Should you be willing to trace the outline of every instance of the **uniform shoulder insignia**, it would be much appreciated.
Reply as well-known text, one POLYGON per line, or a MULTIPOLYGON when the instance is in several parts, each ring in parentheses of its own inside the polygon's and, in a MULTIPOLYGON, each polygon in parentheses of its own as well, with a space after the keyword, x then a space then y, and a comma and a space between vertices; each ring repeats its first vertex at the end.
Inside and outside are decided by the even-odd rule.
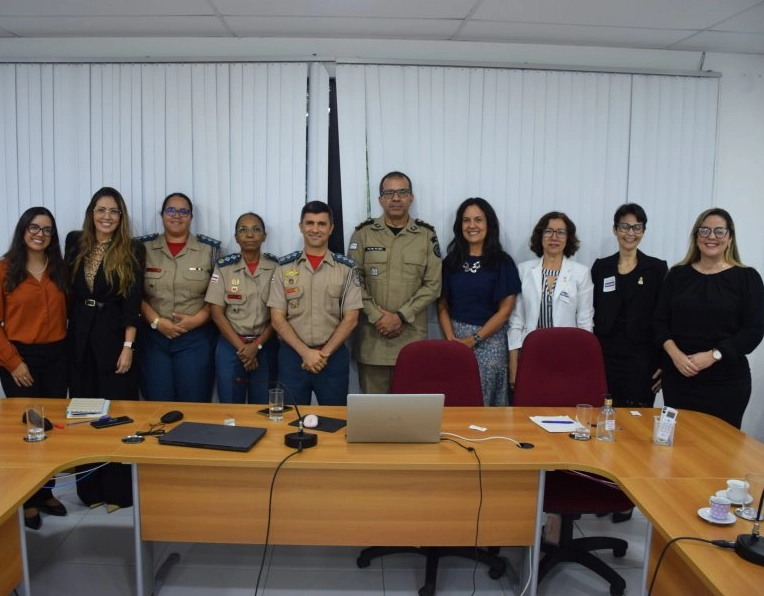
POLYGON ((264 252, 265 253, 261 253, 261 256, 266 258, 272 261, 276 262, 280 261, 278 257, 270 253, 264 252))
POLYGON ((297 260, 301 254, 301 251, 297 251, 290 253, 281 257, 277 259, 278 265, 283 265, 288 264, 297 260))
POLYGON ((216 263, 219 267, 223 267, 228 265, 232 265, 239 262, 242 256, 240 253, 232 253, 221 258, 217 259, 216 263))
POLYGON ((152 233, 154 234, 149 234, 141 236, 135 237, 134 240, 144 243, 150 241, 151 241, 159 237, 159 233, 152 233))
POLYGON ((201 234, 197 234, 197 239, 201 242, 219 249, 221 245, 221 241, 215 239, 201 234))
POLYGON ((374 223, 374 218, 370 218, 362 222, 355 227, 355 230, 360 230, 365 227, 374 223))
POLYGON ((332 253, 332 256, 335 261, 343 264, 349 267, 355 267, 355 261, 352 259, 340 253, 332 253))
POLYGON ((434 226, 420 219, 415 219, 415 222, 418 226, 426 228, 432 231, 432 232, 436 232, 434 226))

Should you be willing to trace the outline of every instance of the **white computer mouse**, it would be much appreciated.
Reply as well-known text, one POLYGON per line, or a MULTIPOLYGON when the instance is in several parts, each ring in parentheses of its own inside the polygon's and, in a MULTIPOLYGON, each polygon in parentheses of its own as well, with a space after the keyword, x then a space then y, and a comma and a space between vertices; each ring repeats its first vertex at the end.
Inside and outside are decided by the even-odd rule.
POLYGON ((318 426, 319 420, 317 416, 313 414, 309 414, 304 416, 303 421, 303 426, 307 428, 314 428, 318 426))

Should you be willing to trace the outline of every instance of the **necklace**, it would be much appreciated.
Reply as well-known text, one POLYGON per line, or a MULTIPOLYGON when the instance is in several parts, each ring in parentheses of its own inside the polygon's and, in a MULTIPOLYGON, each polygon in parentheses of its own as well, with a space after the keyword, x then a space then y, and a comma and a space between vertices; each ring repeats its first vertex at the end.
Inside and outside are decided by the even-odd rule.
POLYGON ((481 266, 481 264, 480 260, 476 260, 471 266, 466 260, 463 264, 463 272, 474 273, 472 274, 477 273, 481 266))
POLYGON ((46 255, 45 261, 42 267, 38 270, 33 270, 28 267, 27 268, 28 271, 35 276, 40 274, 46 270, 48 263, 48 259, 46 255))

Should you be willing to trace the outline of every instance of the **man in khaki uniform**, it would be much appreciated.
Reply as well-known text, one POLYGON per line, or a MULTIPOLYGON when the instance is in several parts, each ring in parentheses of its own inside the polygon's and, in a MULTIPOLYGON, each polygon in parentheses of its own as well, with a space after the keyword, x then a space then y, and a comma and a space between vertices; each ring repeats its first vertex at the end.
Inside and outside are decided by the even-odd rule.
POLYGON ((301 405, 310 403, 311 392, 315 392, 320 405, 346 405, 349 382, 349 355, 345 342, 356 326, 362 304, 360 273, 349 258, 328 251, 328 241, 333 228, 333 215, 328 205, 319 201, 312 201, 303 206, 299 228, 305 241, 303 250, 282 257, 272 279, 269 300, 272 324, 282 341, 279 353, 279 378, 290 399, 301 405))
POLYGON ((347 253, 363 271, 363 314, 355 342, 354 353, 358 362, 360 386, 365 393, 388 393, 394 365, 400 349, 412 341, 427 338, 427 307, 439 297, 441 288, 441 257, 437 236, 432 226, 420 220, 411 220, 408 210, 415 199, 410 179, 403 173, 395 171, 387 174, 381 180, 379 190, 379 202, 383 210, 383 216, 360 223, 352 235, 347 253))

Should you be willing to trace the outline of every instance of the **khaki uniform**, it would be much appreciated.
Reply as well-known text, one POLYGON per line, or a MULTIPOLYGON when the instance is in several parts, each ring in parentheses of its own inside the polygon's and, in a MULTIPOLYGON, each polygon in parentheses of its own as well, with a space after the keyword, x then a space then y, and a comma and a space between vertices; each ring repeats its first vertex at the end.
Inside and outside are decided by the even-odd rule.
POLYGON ((220 256, 220 241, 201 235, 189 235, 186 245, 174 258, 170 252, 164 235, 154 234, 138 238, 146 247, 146 265, 144 281, 144 298, 161 317, 172 320, 171 314, 175 312, 192 315, 198 312, 204 306, 206 290, 216 261, 220 256))
POLYGON ((412 341, 427 338, 427 307, 439 297, 441 289, 441 256, 436 234, 432 226, 420 220, 410 219, 406 227, 395 236, 381 218, 367 220, 357 227, 350 240, 348 254, 363 271, 363 315, 359 323, 355 345, 355 356, 361 364, 393 366, 401 348, 412 341), (395 339, 387 339, 377 332, 374 326, 381 316, 378 307, 402 315, 405 323, 402 334, 395 339))
POLYGON ((209 284, 205 298, 206 302, 224 307, 225 315, 235 332, 241 336, 259 336, 271 320, 267 304, 269 296, 271 279, 278 264, 275 256, 262 252, 255 274, 251 274, 247 265, 240 253, 234 253, 218 260, 209 284))
POLYGON ((317 270, 313 270, 304 252, 298 251, 280 258, 271 285, 268 307, 285 311, 287 320, 295 332, 308 347, 323 346, 332 335, 347 311, 358 310, 363 307, 361 288, 360 271, 356 269, 352 260, 340 254, 327 253, 317 270))

